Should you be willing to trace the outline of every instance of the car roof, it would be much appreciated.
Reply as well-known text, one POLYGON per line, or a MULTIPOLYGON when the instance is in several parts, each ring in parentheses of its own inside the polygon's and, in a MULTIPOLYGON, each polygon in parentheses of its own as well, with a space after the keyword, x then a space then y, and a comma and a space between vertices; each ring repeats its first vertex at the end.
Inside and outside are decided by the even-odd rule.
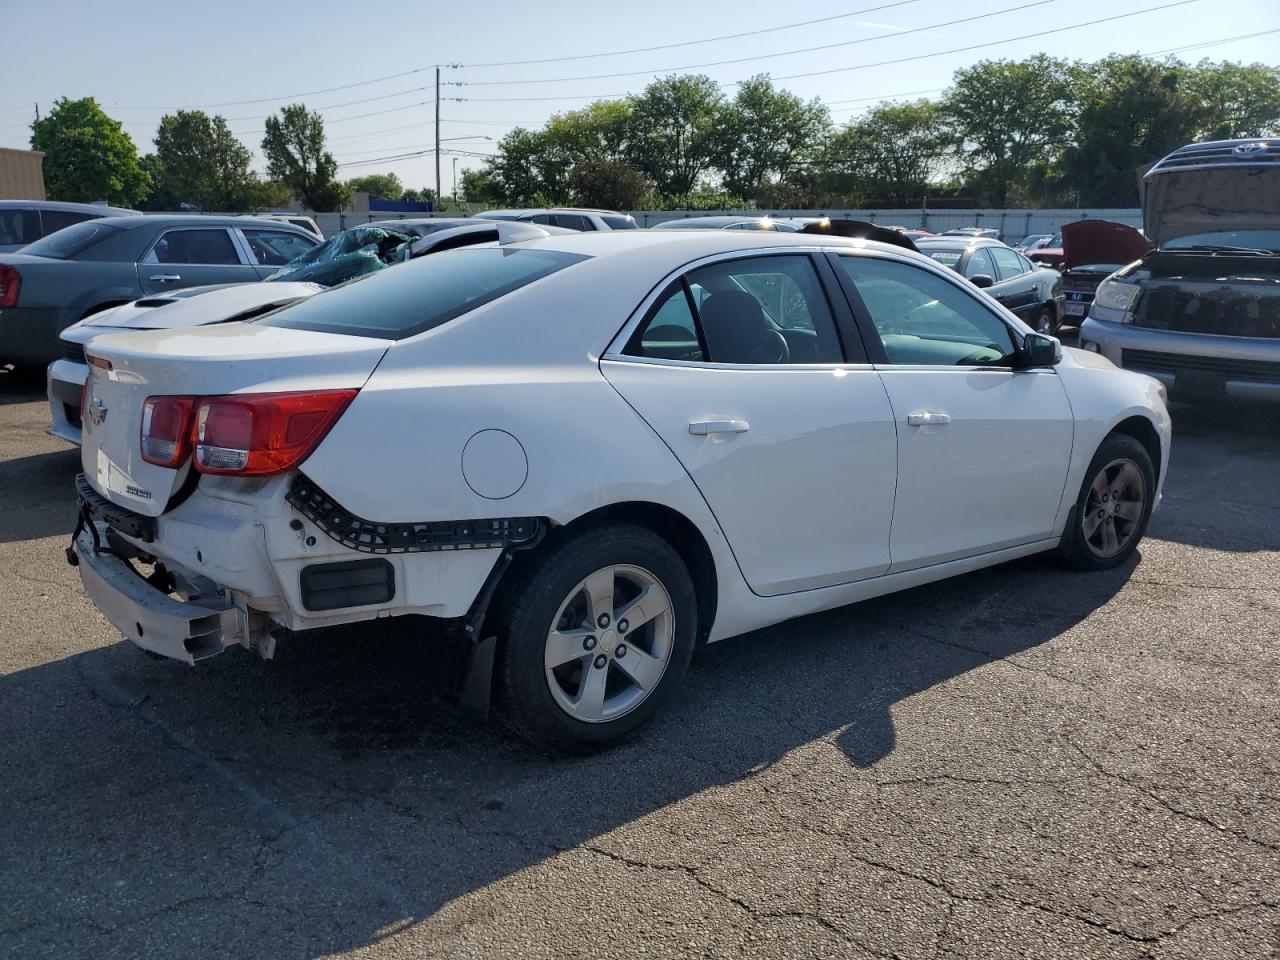
POLYGON ((496 215, 521 216, 549 213, 591 213, 605 215, 630 216, 619 211, 594 208, 564 207, 540 207, 538 208, 514 208, 485 210, 473 215, 475 217, 482 217, 496 215))
POLYGON ((701 217, 683 217, 673 218, 654 225, 657 228, 675 225, 686 225, 691 223, 704 224, 709 226, 718 225, 724 225, 745 222, 772 221, 780 218, 773 218, 762 215, 712 215, 701 217))
POLYGON ((597 258, 607 258, 648 249, 666 248, 676 264, 722 253, 747 252, 758 249, 795 247, 801 248, 863 249, 915 258, 932 266, 937 266, 930 259, 900 246, 862 239, 795 232, 702 230, 638 230, 618 231, 574 232, 507 244, 508 248, 545 249, 597 258))
POLYGON ((103 217, 126 217, 143 216, 141 212, 125 208, 120 208, 99 204, 61 201, 11 200, 0 200, 0 208, 7 209, 27 209, 78 212, 97 212, 102 213, 103 217))
POLYGON ((159 214, 142 214, 134 216, 116 216, 103 218, 98 222, 124 229, 136 229, 148 226, 164 227, 169 226, 243 227, 257 225, 270 229, 291 228, 300 232, 309 233, 301 227, 278 220, 256 217, 159 214))
POLYGON ((914 241, 918 247, 923 248, 927 247, 941 249, 965 249, 981 247, 1006 247, 1007 245, 1000 241, 993 238, 967 235, 937 235, 921 237, 914 241))

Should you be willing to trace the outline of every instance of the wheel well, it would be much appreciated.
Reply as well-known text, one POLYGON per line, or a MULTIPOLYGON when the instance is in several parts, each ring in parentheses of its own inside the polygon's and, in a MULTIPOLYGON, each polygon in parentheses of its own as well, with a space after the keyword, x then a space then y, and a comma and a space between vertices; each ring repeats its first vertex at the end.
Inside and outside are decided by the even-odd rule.
POLYGON ((1111 432, 1130 436, 1142 443, 1151 458, 1158 482, 1161 468, 1161 448, 1159 435, 1150 420, 1142 416, 1135 415, 1116 425, 1111 432))
POLYGON ((693 523, 677 511, 655 503, 637 501, 610 505, 590 512, 574 520, 563 529, 568 530, 575 529, 584 524, 602 521, 623 521, 648 528, 663 538, 677 551, 690 573, 698 601, 698 640, 702 643, 709 634, 715 618, 718 598, 718 581, 713 555, 704 537, 693 523))

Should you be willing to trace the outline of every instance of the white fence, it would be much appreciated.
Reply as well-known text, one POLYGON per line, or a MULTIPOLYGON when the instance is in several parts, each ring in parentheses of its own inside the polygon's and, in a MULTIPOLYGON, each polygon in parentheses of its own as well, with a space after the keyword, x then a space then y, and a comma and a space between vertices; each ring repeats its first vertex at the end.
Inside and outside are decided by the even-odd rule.
MULTIPOLYGON (((863 220, 875 223, 941 232, 955 227, 972 226, 995 228, 1004 240, 1014 242, 1030 234, 1055 234, 1066 222, 1094 218, 1118 221, 1138 228, 1142 227, 1141 210, 1136 208, 1046 209, 833 209, 800 210, 644 211, 629 211, 643 228, 681 218, 726 215, 793 217, 826 217, 863 220)), ((357 213, 311 213, 325 237, 347 228, 366 222, 429 217, 466 217, 463 211, 444 211, 433 214, 370 211, 357 213)))

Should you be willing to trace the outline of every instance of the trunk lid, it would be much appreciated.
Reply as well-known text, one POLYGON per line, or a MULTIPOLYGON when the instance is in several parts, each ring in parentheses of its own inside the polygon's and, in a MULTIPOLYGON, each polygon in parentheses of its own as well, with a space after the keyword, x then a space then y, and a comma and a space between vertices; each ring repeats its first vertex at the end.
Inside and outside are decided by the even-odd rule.
POLYGON ((84 473, 97 492, 121 506, 147 516, 160 516, 194 469, 189 461, 174 470, 143 461, 140 444, 142 408, 147 397, 159 395, 213 396, 238 393, 306 391, 363 387, 390 345, 387 340, 237 323, 191 329, 112 333, 94 339, 87 349, 91 362, 81 454, 84 473))
POLYGON ((1153 247, 1137 229, 1124 224, 1101 219, 1088 219, 1062 225, 1063 242, 1061 269, 1066 270, 1088 265, 1111 265, 1114 270, 1140 259, 1153 247))

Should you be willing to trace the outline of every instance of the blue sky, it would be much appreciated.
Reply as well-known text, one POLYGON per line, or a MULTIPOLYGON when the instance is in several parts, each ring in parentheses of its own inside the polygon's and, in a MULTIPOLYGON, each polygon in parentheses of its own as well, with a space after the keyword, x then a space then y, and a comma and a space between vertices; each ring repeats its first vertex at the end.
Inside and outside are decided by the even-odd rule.
POLYGON ((239 0, 108 3, 65 0, 2 0, 0 11, 5 37, 0 103, 0 146, 26 147, 35 102, 46 111, 56 97, 95 96, 147 153, 159 117, 176 109, 198 107, 223 115, 259 161, 263 116, 296 99, 323 112, 331 147, 346 176, 392 169, 409 187, 434 185, 433 156, 381 160, 431 147, 435 64, 459 64, 443 71, 442 136, 450 141, 442 164, 444 192, 450 191, 454 156, 460 170, 476 164, 513 125, 537 126, 549 116, 602 98, 640 90, 652 78, 674 72, 705 72, 732 94, 734 82, 765 71, 794 93, 827 101, 837 122, 849 120, 880 99, 912 99, 940 94, 955 70, 985 58, 1020 58, 1038 52, 1089 60, 1114 52, 1154 53, 1203 44, 1178 56, 1280 64, 1280 0, 1203 0, 1103 23, 1102 19, 1164 5, 1171 0, 856 0, 785 4, 755 0, 650 0, 636 4, 499 0, 465 3, 246 2, 239 0), (1216 41, 1266 30, 1279 31, 1228 43, 1216 41), (1053 30, 1061 31, 1014 41, 1010 38, 1053 30))

